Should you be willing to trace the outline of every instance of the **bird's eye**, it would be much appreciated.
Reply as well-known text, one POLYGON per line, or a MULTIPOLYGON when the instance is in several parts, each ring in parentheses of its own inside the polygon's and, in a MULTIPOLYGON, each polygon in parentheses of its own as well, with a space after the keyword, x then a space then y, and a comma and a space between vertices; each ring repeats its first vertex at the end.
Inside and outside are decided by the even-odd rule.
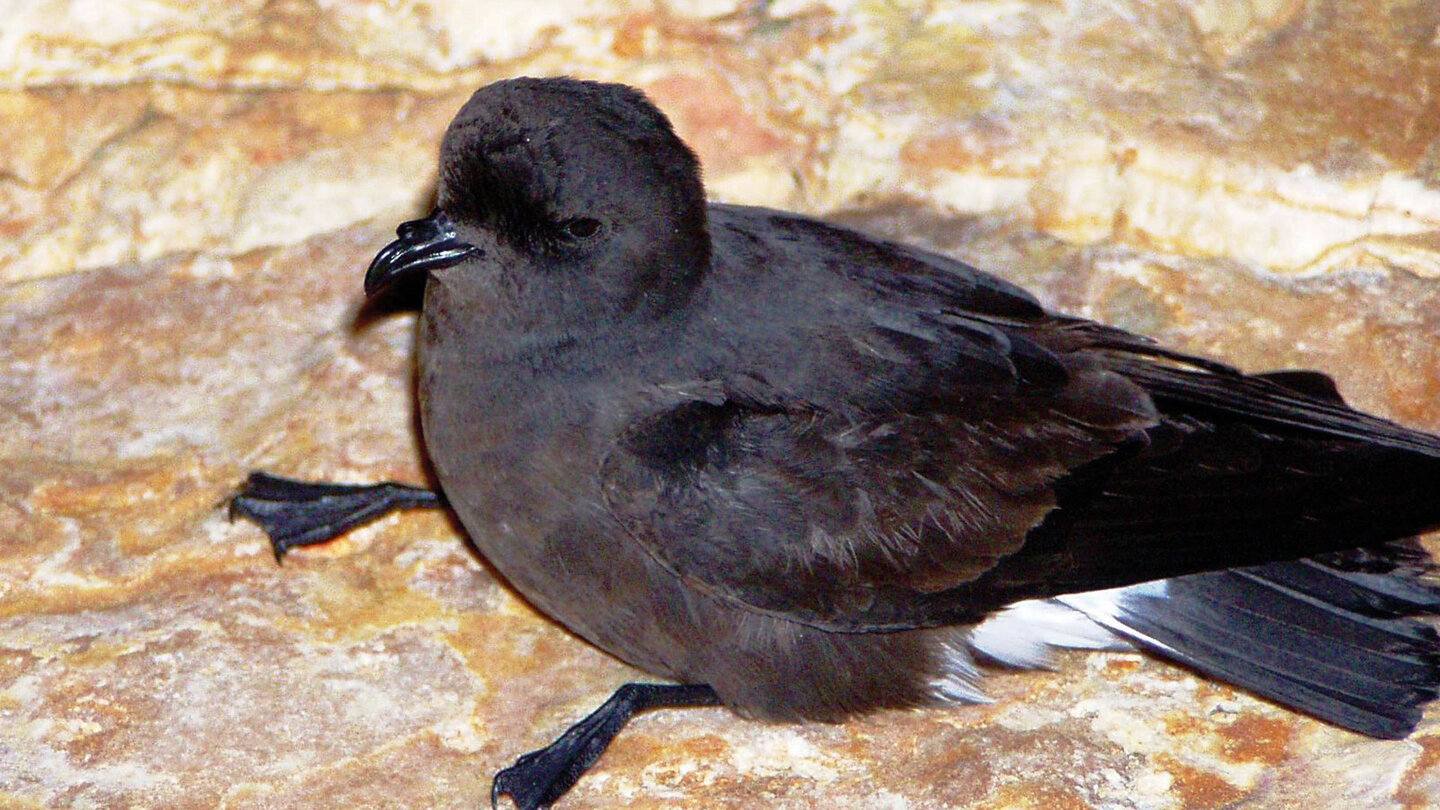
POLYGON ((561 230, 566 236, 576 239, 585 239, 595 234, 599 229, 601 223, 596 219, 585 217, 575 217, 561 223, 561 230))

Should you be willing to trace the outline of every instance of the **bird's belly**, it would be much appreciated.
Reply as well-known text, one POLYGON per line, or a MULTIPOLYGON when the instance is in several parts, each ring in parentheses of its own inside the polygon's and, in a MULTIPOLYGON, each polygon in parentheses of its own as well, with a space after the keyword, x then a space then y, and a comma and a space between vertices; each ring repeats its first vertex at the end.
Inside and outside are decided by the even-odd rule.
POLYGON ((444 494, 477 548, 528 601, 574 632, 611 654, 662 677, 687 677, 684 640, 699 633, 683 604, 685 600, 671 574, 658 567, 637 543, 632 542, 604 508, 597 476, 605 444, 603 420, 574 402, 543 401, 544 391, 509 402, 452 410, 452 403, 468 401, 436 390, 422 391, 422 423, 426 444, 444 494), (571 418, 557 424, 550 414, 569 414, 571 418))

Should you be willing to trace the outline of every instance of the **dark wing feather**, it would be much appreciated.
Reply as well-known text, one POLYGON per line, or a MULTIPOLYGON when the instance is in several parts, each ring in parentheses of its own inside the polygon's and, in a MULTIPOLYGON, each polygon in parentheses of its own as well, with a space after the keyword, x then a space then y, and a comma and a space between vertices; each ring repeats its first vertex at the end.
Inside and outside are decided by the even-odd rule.
POLYGON ((1000 565, 994 576, 1047 579, 1060 592, 1112 587, 1128 575, 1139 581, 1286 559, 1385 542, 1440 526, 1440 438, 1352 410, 1337 395, 1309 396, 1305 390, 1325 391, 1312 373, 1250 376, 1211 364, 1201 369, 1175 355, 1157 357, 1099 347, 1102 362, 1143 386, 1152 395, 1164 419, 1148 432, 1149 443, 1098 461, 1057 483, 1058 507, 1032 535, 1024 550, 1000 565))
MULTIPOLYGON (((749 247, 767 274, 751 280, 795 297, 797 339, 783 322, 735 351, 750 364, 747 376, 671 386, 649 414, 633 422, 601 471, 609 510, 655 559, 697 588, 742 606, 838 631, 885 630, 968 621, 1015 600, 1294 558, 1411 535, 1440 521, 1440 440, 1351 410, 1313 373, 1247 376, 1218 363, 1185 357, 1118 330, 1046 314, 1027 294, 958 262, 873 240, 822 223, 747 209, 725 209, 720 225, 752 241, 760 229, 780 241, 749 247), (786 264, 809 268, 793 292, 784 289, 786 264), (776 227, 746 230, 745 218, 764 216, 776 227)), ((774 311, 738 318, 752 329, 774 311)))
POLYGON ((1105 365, 1142 385, 1165 409, 1197 418, 1209 418, 1221 422, 1245 422, 1277 434, 1310 438, 1348 439, 1366 445, 1398 449, 1433 458, 1440 458, 1440 437, 1417 431, 1355 410, 1344 403, 1329 378, 1315 372, 1275 372, 1251 376, 1208 362, 1197 368, 1195 359, 1169 353, 1157 357, 1137 354, 1132 346, 1111 352, 1103 352, 1105 365))

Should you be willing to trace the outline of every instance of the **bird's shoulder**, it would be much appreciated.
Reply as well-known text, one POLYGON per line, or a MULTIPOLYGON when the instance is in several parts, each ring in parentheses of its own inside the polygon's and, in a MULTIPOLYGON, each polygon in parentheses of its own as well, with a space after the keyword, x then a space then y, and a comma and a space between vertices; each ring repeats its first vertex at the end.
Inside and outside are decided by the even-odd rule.
POLYGON ((953 257, 884 238, 813 217, 767 208, 712 203, 707 210, 716 272, 762 285, 768 280, 802 290, 847 286, 901 305, 942 305, 996 318, 1033 319, 1048 315, 1038 300, 1023 288, 953 257))
POLYGON ((824 405, 926 410, 951 407, 978 396, 1054 394, 1066 386, 1069 376, 1062 355, 1087 340, 1087 331, 1104 327, 1051 314, 1026 290, 959 260, 804 216, 764 208, 711 205, 710 228, 714 244, 712 274, 698 300, 697 317, 711 333, 702 342, 723 357, 717 365, 747 368, 793 398, 824 405))

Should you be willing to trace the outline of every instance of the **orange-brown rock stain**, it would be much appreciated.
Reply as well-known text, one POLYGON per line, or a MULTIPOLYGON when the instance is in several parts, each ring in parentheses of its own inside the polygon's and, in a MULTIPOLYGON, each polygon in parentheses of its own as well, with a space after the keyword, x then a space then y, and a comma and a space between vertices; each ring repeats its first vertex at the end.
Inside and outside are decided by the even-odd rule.
POLYGON ((1440 796, 1436 792, 1440 787, 1440 737, 1428 736, 1416 736, 1411 739, 1422 748, 1420 754, 1407 770, 1400 786, 1395 793, 1395 798, 1401 805, 1404 810, 1430 810, 1440 804, 1440 796))
POLYGON ((1217 774, 1187 765, 1170 755, 1161 753, 1154 757, 1155 764, 1173 778, 1171 790, 1180 801, 1180 806, 1186 810, 1206 810, 1226 807, 1244 798, 1247 792, 1233 785, 1217 774))
POLYGON ((1026 782, 1007 783, 998 787, 983 800, 974 805, 975 810, 1094 810, 1095 806, 1073 790, 1057 782, 1026 782))
POLYGON ((1286 759, 1295 728, 1292 720, 1273 719, 1250 713, 1242 713, 1231 723, 1218 726, 1217 732, 1221 738, 1221 751, 1226 758, 1239 763, 1257 763, 1269 766, 1278 764, 1286 759))

